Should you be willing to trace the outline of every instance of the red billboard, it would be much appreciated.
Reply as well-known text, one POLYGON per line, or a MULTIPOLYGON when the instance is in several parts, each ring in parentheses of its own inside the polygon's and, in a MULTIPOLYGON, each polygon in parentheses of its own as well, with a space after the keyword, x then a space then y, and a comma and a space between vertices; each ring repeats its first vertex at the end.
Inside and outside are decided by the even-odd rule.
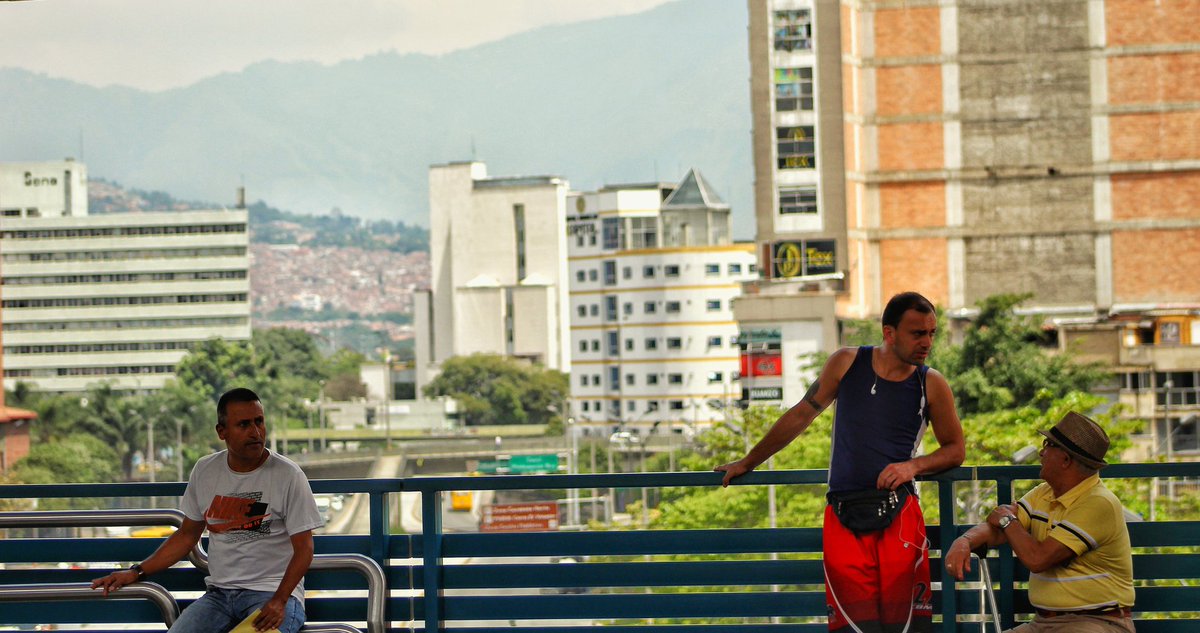
POLYGON ((752 353, 740 355, 740 371, 742 377, 777 376, 782 376, 783 371, 781 354, 777 353, 752 353))

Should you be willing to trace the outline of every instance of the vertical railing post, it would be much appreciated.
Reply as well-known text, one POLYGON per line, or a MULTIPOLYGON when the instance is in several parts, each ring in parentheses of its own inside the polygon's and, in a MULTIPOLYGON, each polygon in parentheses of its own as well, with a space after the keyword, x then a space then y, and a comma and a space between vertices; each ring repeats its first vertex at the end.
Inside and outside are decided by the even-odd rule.
MULTIPOLYGON (((1010 547, 1001 548, 999 560, 999 579, 1000 591, 997 599, 1003 628, 1007 629, 1014 626, 1014 592, 1015 570, 1014 558, 1010 547)), ((1013 481, 1011 477, 1003 475, 997 475, 997 498, 999 506, 1013 503, 1013 497, 1012 493, 1013 481)))
MULTIPOLYGON (((940 541, 939 545, 943 558, 957 535, 957 529, 955 517, 955 509, 954 480, 950 479, 938 480, 939 504, 940 541)), ((942 583, 942 632, 947 633, 957 633, 957 605, 955 583, 955 579, 945 572, 945 565, 940 563, 942 583)))
MULTIPOLYGON (((388 544, 390 532, 390 514, 388 506, 388 493, 384 491, 369 492, 370 555, 380 566, 384 571, 388 570, 388 544)), ((384 623, 392 622, 390 600, 386 600, 384 608, 384 623)), ((385 630, 390 629, 389 625, 385 624, 385 630)))
POLYGON ((425 609, 425 632, 432 633, 442 630, 442 596, 443 592, 442 581, 442 545, 443 541, 442 524, 442 493, 438 490, 423 489, 421 493, 422 497, 422 531, 424 547, 423 564, 423 601, 425 609))

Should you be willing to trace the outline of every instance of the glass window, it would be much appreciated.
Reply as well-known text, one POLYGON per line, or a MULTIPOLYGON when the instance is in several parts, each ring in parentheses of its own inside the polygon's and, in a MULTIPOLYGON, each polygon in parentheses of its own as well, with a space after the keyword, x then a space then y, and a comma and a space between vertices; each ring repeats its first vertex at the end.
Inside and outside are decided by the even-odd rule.
POLYGON ((666 340, 666 345, 668 349, 682 349, 682 337, 668 337, 666 340))
POLYGON ((599 350, 599 340, 594 338, 591 342, 591 351, 596 352, 600 351, 599 350))
POLYGON ((588 346, 588 344, 586 340, 581 340, 579 344, 580 350, 580 352, 587 352, 588 346))
POLYGON ((668 375, 668 384, 683 384, 683 375, 680 373, 672 373, 668 375))
POLYGON ((636 402, 632 400, 628 400, 630 401, 627 401, 627 410, 630 412, 636 412, 636 402))
POLYGON ((709 348, 716 347, 720 347, 722 344, 722 337, 718 336, 710 336, 707 343, 709 348))
POLYGON ((586 282, 586 271, 582 270, 578 270, 576 274, 577 281, 582 282, 586 282))
POLYGON ((590 269, 588 272, 588 279, 591 281, 597 281, 598 277, 598 273, 596 269, 590 269))
POLYGON ((655 400, 651 400, 646 403, 646 413, 658 411, 659 407, 659 401, 655 400))
POLYGON ((679 400, 670 400, 669 403, 669 409, 675 411, 683 410, 684 406, 683 401, 679 400))
POLYGON ((736 275, 741 274, 742 270, 742 265, 739 263, 730 263, 728 266, 728 273, 731 275, 736 275))
POLYGON ((656 350, 658 343, 658 338, 645 338, 645 350, 656 350))
POLYGON ((632 267, 626 266, 622 268, 622 278, 627 280, 632 278, 632 267))
POLYGON ((609 367, 609 383, 612 389, 617 390, 620 386, 620 372, 619 367, 609 367))
POLYGON ((616 331, 606 332, 608 356, 616 356, 619 352, 619 337, 616 331))
POLYGON ((773 46, 776 51, 799 51, 812 50, 813 45, 812 30, 812 17, 810 9, 775 10, 774 15, 773 46))
POLYGON ((646 381, 647 385, 657 385, 659 381, 658 374, 651 373, 646 375, 646 381))
POLYGON ((603 248, 608 249, 619 249, 624 248, 619 218, 606 218, 602 220, 603 248))
POLYGON ((665 303, 665 311, 668 313, 678 313, 681 309, 681 305, 679 301, 669 301, 665 303))
POLYGON ((655 270, 654 266, 643 266, 643 278, 655 278, 655 270))
POLYGON ((591 316, 599 316, 599 309, 598 304, 591 304, 589 307, 589 311, 591 316))
POLYGON ((707 311, 719 311, 721 308, 721 300, 706 300, 706 307, 707 311))
POLYGON ((626 374, 625 379, 625 384, 629 386, 634 386, 636 383, 634 374, 626 374))
POLYGON ((664 276, 669 277, 678 277, 680 273, 680 267, 677 265, 663 265, 664 276))
POLYGON ((617 320, 618 316, 617 312, 618 310, 617 306, 618 304, 617 297, 613 296, 608 296, 604 298, 605 304, 605 319, 611 321, 617 320))
POLYGON ((710 263, 705 265, 705 272, 706 276, 719 276, 721 268, 719 264, 714 263, 710 263))
POLYGON ((657 218, 651 217, 630 219, 631 248, 653 248, 657 247, 657 218))
POLYGON ((615 285, 617 281, 617 269, 616 262, 612 260, 603 261, 604 281, 604 285, 615 285))
POLYGON ((779 188, 779 214, 817 214, 817 192, 815 184, 810 186, 783 187, 779 188))
POLYGON ((580 376, 580 385, 586 387, 588 384, 588 378, 586 374, 580 376))
POLYGON ((579 317, 587 317, 587 306, 583 305, 577 306, 577 312, 579 317))
POLYGON ((622 310, 624 315, 633 315, 633 305, 630 301, 623 304, 622 310))
POLYGON ((777 151, 777 169, 815 169, 815 150, 813 126, 795 126, 793 127, 776 127, 777 151))
POLYGON ((794 111, 813 111, 813 94, 812 67, 801 67, 799 68, 776 68, 774 80, 775 88, 775 106, 777 112, 794 111))
POLYGON ((589 404, 590 405, 589 401, 583 401, 581 406, 582 410, 582 411, 587 412, 590 408, 589 404))
POLYGON ((709 384, 721 383, 723 379, 723 372, 717 371, 711 371, 713 372, 708 372, 707 377, 709 384))
POLYGON ((646 301, 644 304, 644 313, 649 314, 654 314, 656 311, 656 302, 652 301, 646 301))
POLYGON ((629 338, 624 340, 624 347, 626 351, 634 351, 634 339, 629 338))

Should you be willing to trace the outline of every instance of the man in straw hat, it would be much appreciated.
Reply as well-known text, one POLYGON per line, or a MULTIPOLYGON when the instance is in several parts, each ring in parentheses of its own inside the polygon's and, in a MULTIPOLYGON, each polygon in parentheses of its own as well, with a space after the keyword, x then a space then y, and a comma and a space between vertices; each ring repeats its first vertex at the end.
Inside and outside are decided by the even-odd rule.
POLYGON ((1100 480, 1098 471, 1108 464, 1103 460, 1109 447, 1109 437, 1095 421, 1071 411, 1048 431, 1039 431, 1044 436, 1040 476, 1045 481, 1015 504, 998 506, 986 520, 955 540, 944 557, 947 573, 960 580, 970 571, 970 552, 982 546, 1008 543, 1020 562, 1030 570, 1028 598, 1036 610, 1036 618, 1012 630, 1021 633, 1096 632, 1135 631, 1130 612, 1134 601, 1130 542, 1121 503, 1100 480))

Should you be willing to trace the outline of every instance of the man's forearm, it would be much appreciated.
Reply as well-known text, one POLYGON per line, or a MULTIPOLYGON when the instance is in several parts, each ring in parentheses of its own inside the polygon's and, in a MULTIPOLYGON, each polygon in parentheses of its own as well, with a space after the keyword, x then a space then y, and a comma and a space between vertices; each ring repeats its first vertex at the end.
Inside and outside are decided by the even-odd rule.
POLYGON ((918 474, 922 475, 935 474, 961 465, 965 455, 965 447, 958 444, 949 444, 941 446, 930 454, 911 459, 917 469, 918 474))
POLYGON ((274 594, 274 598, 280 598, 286 602, 287 598, 304 577, 311 565, 313 557, 313 549, 311 537, 305 542, 297 543, 293 541, 293 554, 286 568, 282 579, 274 594))
POLYGON ((971 528, 957 539, 965 540, 968 546, 968 551, 974 551, 985 545, 992 547, 1000 545, 1006 542, 1005 534, 987 523, 981 523, 971 528))

